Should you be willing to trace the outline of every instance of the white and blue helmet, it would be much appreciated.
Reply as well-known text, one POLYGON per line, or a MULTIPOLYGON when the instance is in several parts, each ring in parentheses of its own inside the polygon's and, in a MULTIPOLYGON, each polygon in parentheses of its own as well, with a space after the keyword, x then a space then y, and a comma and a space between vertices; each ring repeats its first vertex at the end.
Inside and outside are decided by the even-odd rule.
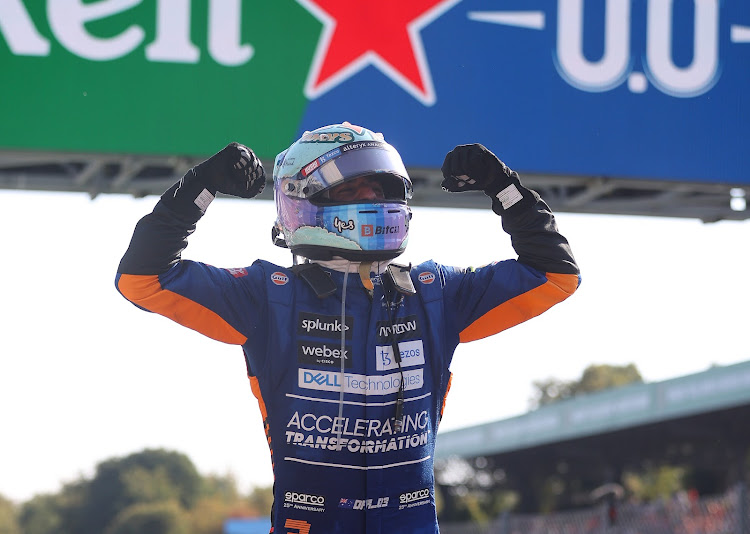
POLYGON ((412 184, 399 153, 389 144, 385 142, 382 134, 344 122, 305 132, 300 139, 276 157, 273 173, 274 193, 277 210, 277 218, 274 228, 274 241, 277 245, 289 248, 293 253, 310 259, 325 260, 340 257, 354 261, 374 261, 391 259, 402 253, 406 248, 411 211, 406 204, 412 193, 412 184), (360 177, 371 177, 381 185, 385 196, 383 200, 336 202, 329 199, 327 193, 333 187, 360 177))

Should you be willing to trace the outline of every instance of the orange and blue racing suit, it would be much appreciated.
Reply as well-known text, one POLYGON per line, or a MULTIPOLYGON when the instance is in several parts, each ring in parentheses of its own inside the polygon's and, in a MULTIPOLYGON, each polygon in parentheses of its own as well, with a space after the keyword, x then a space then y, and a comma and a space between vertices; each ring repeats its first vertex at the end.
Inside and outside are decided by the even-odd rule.
POLYGON ((199 217, 174 210, 162 200, 137 225, 129 248, 120 264, 115 285, 124 297, 142 309, 158 313, 219 341, 242 346, 251 386, 261 411, 272 458, 274 477, 273 530, 274 534, 437 533, 433 463, 436 436, 451 378, 450 363, 458 344, 490 336, 540 314, 573 293, 579 285, 578 269, 565 237, 561 236, 548 206, 540 198, 501 220, 519 257, 476 268, 455 268, 430 261, 411 267, 409 274, 415 293, 399 292, 389 277, 373 273, 369 289, 359 275, 322 268, 335 287, 334 293, 322 297, 294 270, 259 260, 247 267, 224 269, 180 258, 199 217))

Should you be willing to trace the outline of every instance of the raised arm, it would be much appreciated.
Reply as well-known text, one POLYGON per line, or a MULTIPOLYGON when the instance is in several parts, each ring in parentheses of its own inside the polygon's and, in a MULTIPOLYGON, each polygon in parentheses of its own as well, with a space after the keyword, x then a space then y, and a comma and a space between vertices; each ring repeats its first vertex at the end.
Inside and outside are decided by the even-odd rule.
POLYGON ((579 270, 567 240, 559 231, 553 214, 538 194, 522 185, 517 174, 480 143, 458 146, 447 154, 442 169, 444 178, 441 187, 450 192, 477 190, 482 191, 491 198, 493 211, 502 217, 502 227, 509 235, 519 259, 498 263, 452 277, 461 281, 455 286, 455 297, 459 303, 457 321, 465 326, 460 333, 460 341, 470 341, 494 334, 540 314, 569 296, 577 289, 580 281, 579 270))
POLYGON ((165 316, 215 339, 229 343, 242 344, 247 339, 236 313, 225 301, 226 287, 235 283, 235 279, 230 272, 194 262, 182 261, 180 256, 187 245, 187 238, 196 229, 196 224, 218 192, 250 199, 262 191, 265 181, 264 170, 254 153, 243 145, 232 143, 207 160, 188 171, 184 177, 165 192, 151 213, 143 217, 137 224, 129 246, 119 265, 115 286, 124 297, 139 307, 165 316))

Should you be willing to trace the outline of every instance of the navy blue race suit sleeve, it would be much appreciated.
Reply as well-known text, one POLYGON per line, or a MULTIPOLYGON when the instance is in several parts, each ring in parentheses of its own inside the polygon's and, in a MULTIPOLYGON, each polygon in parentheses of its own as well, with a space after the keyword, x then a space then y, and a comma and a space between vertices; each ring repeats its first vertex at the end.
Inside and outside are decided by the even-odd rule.
POLYGON ((538 315, 570 296, 580 284, 579 270, 567 240, 559 231, 554 216, 545 202, 535 192, 518 185, 524 196, 524 201, 505 211, 493 201, 493 211, 502 214, 503 229, 509 234, 518 259, 498 262, 478 268, 461 269, 443 266, 442 274, 444 281, 447 301, 454 304, 446 307, 448 323, 458 325, 460 342, 468 342, 495 334, 538 315))
POLYGON ((116 279, 116 287, 124 297, 140 308, 160 314, 216 340, 231 344, 243 345, 250 335, 262 336, 265 300, 264 285, 256 280, 261 274, 258 268, 221 269, 198 262, 181 259, 181 253, 187 245, 187 238, 193 232, 203 212, 194 206, 181 205, 171 201, 174 187, 157 203, 153 211, 138 222, 129 246, 120 263, 116 279))

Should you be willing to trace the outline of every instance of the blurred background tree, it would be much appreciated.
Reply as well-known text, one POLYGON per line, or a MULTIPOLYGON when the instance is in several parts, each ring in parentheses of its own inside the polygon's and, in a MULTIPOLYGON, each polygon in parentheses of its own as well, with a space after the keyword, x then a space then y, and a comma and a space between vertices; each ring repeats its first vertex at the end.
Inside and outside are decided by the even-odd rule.
POLYGON ((529 408, 533 410, 564 400, 572 398, 578 395, 595 392, 636 383, 643 383, 642 376, 633 363, 622 366, 606 365, 589 365, 578 380, 566 381, 553 378, 533 382, 534 391, 529 402, 529 408))
POLYGON ((148 449, 122 458, 116 458, 104 461, 97 466, 94 477, 88 485, 83 510, 85 527, 81 532, 104 532, 107 526, 120 512, 135 504, 150 503, 173 500, 185 509, 191 508, 199 498, 201 490, 201 477, 190 459, 182 453, 160 449, 148 449))
POLYGON ((37 495, 17 508, 9 501, 0 498, 0 534, 79 534, 83 532, 95 532, 107 534, 222 534, 224 521, 231 517, 261 517, 270 515, 272 499, 272 487, 254 488, 249 495, 241 495, 233 476, 200 475, 191 460, 182 453, 160 449, 147 449, 124 457, 108 459, 97 465, 93 478, 80 480, 67 484, 56 494, 37 495))
POLYGON ((18 521, 18 512, 16 507, 13 502, 0 495, 0 534, 21 534, 21 533, 18 521))
POLYGON ((174 500, 164 500, 166 501, 144 502, 131 505, 124 509, 114 518, 109 526, 103 533, 108 534, 193 534, 185 510, 174 500))
POLYGON ((45 534, 53 532, 59 532, 63 534, 61 513, 58 496, 53 495, 37 495, 22 505, 19 520, 25 534, 45 534))

